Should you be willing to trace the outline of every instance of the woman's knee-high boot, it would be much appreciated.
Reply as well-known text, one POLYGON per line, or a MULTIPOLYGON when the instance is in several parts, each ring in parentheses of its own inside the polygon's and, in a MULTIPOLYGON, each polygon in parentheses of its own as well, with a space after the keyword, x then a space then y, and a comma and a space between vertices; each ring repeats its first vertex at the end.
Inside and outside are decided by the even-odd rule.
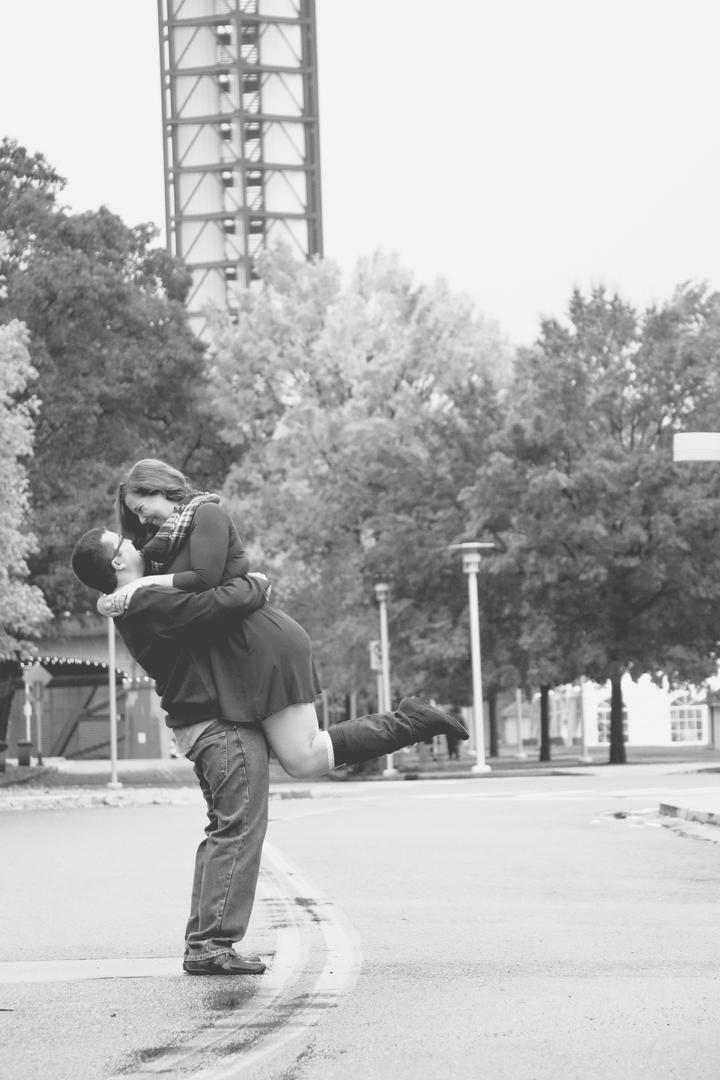
POLYGON ((469 739, 469 733, 459 720, 431 706, 417 697, 404 697, 394 712, 370 715, 332 725, 328 731, 333 747, 335 765, 356 764, 390 753, 440 734, 449 734, 456 739, 469 739))

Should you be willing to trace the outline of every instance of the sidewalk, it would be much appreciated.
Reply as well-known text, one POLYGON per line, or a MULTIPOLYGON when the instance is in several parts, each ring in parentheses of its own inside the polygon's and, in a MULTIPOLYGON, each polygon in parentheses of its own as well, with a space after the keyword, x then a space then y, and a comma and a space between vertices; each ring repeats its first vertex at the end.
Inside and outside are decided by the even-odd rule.
MULTIPOLYGON (((42 765, 20 766, 12 760, 7 760, 5 772, 0 772, 0 810, 70 808, 75 807, 139 805, 203 801, 191 762, 182 758, 121 760, 117 762, 116 783, 112 783, 112 771, 110 760, 76 760, 60 758, 45 758, 42 765)), ((271 797, 309 797, 309 792, 292 789, 293 780, 274 762, 271 766, 271 797)))
MULTIPOLYGON (((432 759, 427 749, 412 747, 394 754, 395 776, 383 776, 384 758, 376 771, 356 774, 341 770, 313 781, 299 781, 287 775, 276 761, 270 761, 270 798, 312 798, 319 784, 327 784, 333 795, 344 782, 370 782, 391 783, 400 781, 458 779, 491 780, 495 778, 551 776, 613 775, 619 778, 638 775, 698 772, 720 774, 720 751, 706 747, 628 748, 626 765, 608 765, 606 748, 592 751, 592 761, 580 761, 576 749, 554 746, 551 762, 538 762, 536 750, 522 760, 507 753, 488 760, 488 771, 473 772, 474 760, 469 757, 449 761, 444 754, 432 759)), ((5 772, 0 772, 0 809, 41 809, 101 805, 119 806, 135 804, 193 802, 201 798, 192 766, 185 758, 120 760, 117 764, 118 787, 112 785, 109 760, 44 759, 43 765, 20 766, 8 759, 5 772)), ((705 795, 699 804, 688 795, 682 805, 660 803, 660 813, 720 826, 720 775, 717 797, 705 795)))

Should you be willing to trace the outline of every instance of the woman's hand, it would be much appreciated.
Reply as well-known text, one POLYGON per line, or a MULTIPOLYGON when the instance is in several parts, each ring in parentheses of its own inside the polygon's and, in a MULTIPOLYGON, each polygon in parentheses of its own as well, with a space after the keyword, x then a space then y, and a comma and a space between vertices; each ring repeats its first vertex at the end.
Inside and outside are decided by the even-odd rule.
POLYGON ((253 578, 257 579, 264 591, 265 599, 269 600, 272 589, 272 585, 267 576, 261 572, 248 572, 247 577, 253 578))
POLYGON ((117 589, 113 593, 102 596, 97 602, 97 609, 100 614, 107 617, 115 617, 122 614, 126 611, 132 596, 137 589, 150 585, 158 585, 169 588, 173 588, 173 574, 148 575, 132 581, 117 589))
POLYGON ((97 607, 98 613, 106 617, 113 618, 124 614, 128 607, 131 598, 135 590, 147 581, 147 579, 139 579, 138 581, 130 583, 116 590, 112 593, 101 596, 97 602, 97 607))
POLYGON ((101 596, 98 600, 96 605, 98 613, 103 616, 109 618, 113 618, 123 614, 126 610, 130 600, 130 596, 122 590, 101 596))

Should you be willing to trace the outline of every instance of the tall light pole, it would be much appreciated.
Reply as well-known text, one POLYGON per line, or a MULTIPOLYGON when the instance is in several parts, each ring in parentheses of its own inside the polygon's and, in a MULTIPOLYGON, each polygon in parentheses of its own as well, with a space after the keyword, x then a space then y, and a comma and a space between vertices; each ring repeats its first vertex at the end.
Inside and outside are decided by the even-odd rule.
POLYGON ((516 688, 515 696, 516 706, 517 740, 517 750, 516 757, 520 760, 524 760, 528 757, 524 750, 523 735, 523 693, 521 688, 516 688))
MULTIPOLYGON (((379 712, 389 712, 391 708, 389 645, 387 606, 389 594, 389 585, 385 582, 376 582, 374 588, 375 596, 378 603, 380 620, 381 674, 378 684, 382 689, 382 700, 378 704, 379 712)), ((384 776, 389 777, 397 775, 392 754, 387 754, 386 759, 386 766, 383 772, 384 776)))
POLYGON ((15 649, 15 655, 16 661, 20 668, 24 690, 24 698, 23 711, 25 723, 25 739, 17 738, 18 765, 23 766, 29 766, 33 763, 31 759, 32 749, 32 736, 31 732, 32 714, 31 691, 30 682, 28 674, 29 665, 23 661, 20 649, 15 649))
POLYGON ((470 541, 450 546, 450 550, 462 552, 463 569, 468 578, 468 592, 471 650, 473 697, 473 726, 476 756, 476 763, 472 768, 472 773, 484 773, 490 771, 490 767, 485 761, 484 722, 482 684, 477 574, 479 570, 482 550, 492 549, 495 545, 491 542, 470 541))
POLYGON ((579 702, 581 726, 581 753, 577 760, 582 763, 592 763, 592 757, 589 752, 588 745, 588 710, 586 700, 586 681, 584 677, 580 677, 579 702))
POLYGON ((107 785, 110 789, 117 789, 123 786, 118 779, 117 746, 117 708, 116 685, 116 671, 115 626, 113 618, 107 618, 108 642, 108 685, 110 732, 110 751, 111 773, 110 780, 107 785))

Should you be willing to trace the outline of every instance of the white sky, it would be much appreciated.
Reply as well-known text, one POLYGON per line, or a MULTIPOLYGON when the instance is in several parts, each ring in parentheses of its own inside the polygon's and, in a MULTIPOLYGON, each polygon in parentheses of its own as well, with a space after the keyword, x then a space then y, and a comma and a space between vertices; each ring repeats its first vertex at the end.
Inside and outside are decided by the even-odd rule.
MULTIPOLYGON (((420 282, 443 277, 518 344, 534 339, 540 314, 563 315, 572 287, 604 282, 638 305, 667 298, 680 281, 703 279, 720 288, 720 62, 720 3, 716 0, 349 0, 317 0, 325 253, 348 271, 358 257, 375 251, 396 252, 420 282)), ((0 11, 0 133, 44 154, 68 181, 64 201, 78 212, 106 204, 129 224, 165 221, 156 0, 6 0, 0 11)))

